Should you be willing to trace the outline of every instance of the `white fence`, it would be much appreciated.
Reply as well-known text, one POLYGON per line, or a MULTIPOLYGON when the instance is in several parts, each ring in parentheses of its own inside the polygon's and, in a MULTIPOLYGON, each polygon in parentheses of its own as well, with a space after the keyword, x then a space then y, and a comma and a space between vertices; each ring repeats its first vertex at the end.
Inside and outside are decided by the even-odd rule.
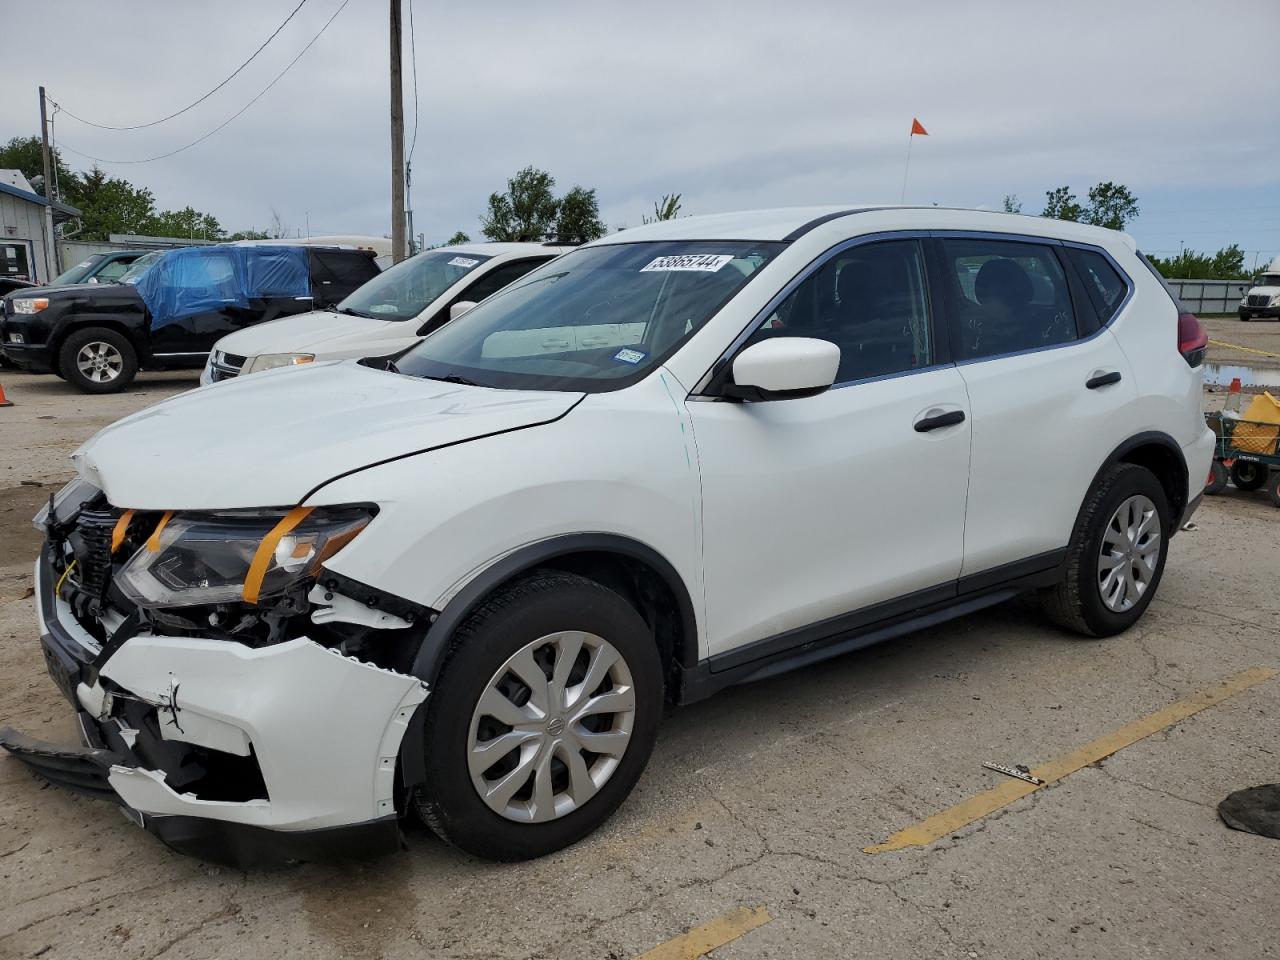
POLYGON ((1248 280, 1184 280, 1172 279, 1167 282, 1173 293, 1194 314, 1232 314, 1236 313, 1239 302, 1252 284, 1248 280))

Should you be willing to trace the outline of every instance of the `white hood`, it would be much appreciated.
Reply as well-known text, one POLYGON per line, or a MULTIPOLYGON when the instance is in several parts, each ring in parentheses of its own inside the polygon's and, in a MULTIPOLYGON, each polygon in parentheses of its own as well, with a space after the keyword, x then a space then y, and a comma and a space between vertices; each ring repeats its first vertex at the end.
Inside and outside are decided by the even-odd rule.
POLYGON ((1247 295, 1265 295, 1269 297, 1273 297, 1280 294, 1280 286, 1258 286, 1250 288, 1247 292, 1247 295))
POLYGON ((508 430, 550 422, 567 413, 583 395, 579 393, 499 390, 414 378, 343 362, 279 369, 182 394, 145 409, 103 429, 73 454, 80 475, 103 489, 113 506, 161 510, 198 510, 289 506, 299 503, 311 491, 331 478, 391 459, 508 430))
MULTIPOLYGON (((355 348, 374 347, 383 339, 415 341, 419 338, 416 333, 419 324, 417 320, 389 321, 322 311, 287 317, 252 326, 223 337, 216 345, 217 350, 247 357, 276 353, 313 353, 321 360, 350 346, 355 348)), ((381 355, 375 350, 358 355, 381 355)))

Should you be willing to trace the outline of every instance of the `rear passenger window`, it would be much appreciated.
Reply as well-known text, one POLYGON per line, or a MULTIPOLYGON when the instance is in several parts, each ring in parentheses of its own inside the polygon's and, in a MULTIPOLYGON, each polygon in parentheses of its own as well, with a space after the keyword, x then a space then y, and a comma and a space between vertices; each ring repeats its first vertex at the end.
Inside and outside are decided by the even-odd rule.
POLYGON ((942 242, 944 269, 953 293, 959 327, 959 359, 976 359, 1070 342, 1079 336, 1066 275, 1053 249, 1046 245, 998 240, 947 239, 942 242))
POLYGON ((1115 314, 1128 291, 1126 283, 1105 257, 1098 252, 1068 247, 1068 254, 1097 310, 1100 323, 1106 324, 1115 314))
POLYGON ((930 365, 933 360, 924 264, 919 242, 908 240, 858 245, 832 257, 799 285, 752 336, 747 344, 781 336, 818 338, 836 344, 842 353, 835 383, 842 383, 903 372, 930 365))

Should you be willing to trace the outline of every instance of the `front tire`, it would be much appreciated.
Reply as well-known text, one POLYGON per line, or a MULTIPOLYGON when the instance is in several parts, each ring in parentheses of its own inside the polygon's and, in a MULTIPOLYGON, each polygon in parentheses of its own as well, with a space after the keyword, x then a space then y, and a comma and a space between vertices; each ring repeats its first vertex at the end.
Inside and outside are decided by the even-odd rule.
POLYGON ((1057 624, 1086 637, 1106 637, 1125 631, 1141 617, 1158 588, 1166 560, 1171 513, 1166 493, 1155 475, 1143 467, 1120 462, 1106 470, 1083 504, 1068 548, 1067 569, 1064 579, 1043 598, 1046 612, 1057 624))
POLYGON ((512 861, 540 857, 574 843, 603 824, 636 785, 651 752, 664 702, 662 663, 650 630, 636 610, 619 594, 587 578, 545 569, 500 590, 472 612, 454 635, 450 653, 431 695, 425 729, 426 779, 416 795, 416 812, 439 837, 471 854, 495 860, 512 861))
POLYGON ((60 347, 58 358, 58 371, 60 376, 82 392, 97 394, 115 393, 127 387, 135 377, 138 369, 137 355, 128 338, 113 329, 89 327, 72 332, 60 347))

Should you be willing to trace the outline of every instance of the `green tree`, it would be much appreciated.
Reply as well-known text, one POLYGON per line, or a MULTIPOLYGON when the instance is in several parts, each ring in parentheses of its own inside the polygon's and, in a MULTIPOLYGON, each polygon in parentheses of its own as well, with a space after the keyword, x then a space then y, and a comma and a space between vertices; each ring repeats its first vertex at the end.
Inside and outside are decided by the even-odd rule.
POLYGON ((235 232, 226 238, 229 241, 254 240, 262 240, 269 239, 267 232, 258 230, 254 228, 235 232))
POLYGON ((147 226, 148 235, 220 241, 225 238, 225 232, 216 217, 188 206, 178 211, 164 211, 152 217, 147 226))
POLYGON ((600 238, 608 231, 600 218, 595 189, 585 189, 577 185, 560 200, 555 228, 556 238, 561 241, 577 243, 584 243, 600 238))
MULTIPOLYGON (((18 169, 30 182, 38 177, 43 179, 43 160, 41 139, 37 136, 22 138, 16 137, 9 140, 0 150, 0 169, 18 169)), ((77 178, 75 174, 62 159, 59 153, 54 148, 51 159, 56 169, 56 179, 61 189, 63 197, 68 196, 68 190, 77 178)), ((45 188, 42 184, 35 189, 41 196, 45 195, 45 188)))
POLYGON ((670 194, 664 196, 654 204, 654 216, 651 218, 647 216, 643 217, 643 223, 647 224, 676 219, 681 208, 681 194, 670 194))
POLYGON ((150 191, 144 188, 136 188, 126 180, 110 176, 96 166, 74 181, 74 189, 67 192, 67 201, 82 211, 82 228, 76 239, 93 240, 107 240, 112 233, 136 234, 149 234, 155 216, 154 199, 150 191))
POLYGON ((491 193, 488 202, 488 214, 482 218, 482 233, 491 240, 536 242, 546 239, 555 225, 560 206, 553 193, 555 180, 549 173, 530 166, 521 170, 509 180, 507 193, 491 193))
POLYGON ((1069 221, 1079 221, 1084 213, 1084 209, 1077 201, 1069 186, 1062 186, 1046 192, 1046 205, 1042 215, 1044 217, 1069 221))
POLYGON ((1004 212, 1014 214, 1021 213, 1022 205, 1016 194, 1010 194, 1004 196, 1003 203, 1003 208, 1004 212))
POLYGON ((1108 181, 1099 183, 1090 189, 1088 195, 1088 205, 1084 211, 1083 222, 1115 230, 1123 230, 1126 223, 1137 218, 1139 211, 1137 199, 1126 186, 1108 181))
POLYGON ((470 243, 471 239, 468 234, 458 229, 443 245, 450 246, 470 243))
POLYGON ((1168 258, 1153 256, 1149 258, 1161 275, 1168 279, 1210 280, 1217 279, 1243 279, 1247 277, 1244 265, 1244 253, 1237 244, 1232 244, 1211 255, 1191 250, 1183 250, 1176 256, 1168 258))

